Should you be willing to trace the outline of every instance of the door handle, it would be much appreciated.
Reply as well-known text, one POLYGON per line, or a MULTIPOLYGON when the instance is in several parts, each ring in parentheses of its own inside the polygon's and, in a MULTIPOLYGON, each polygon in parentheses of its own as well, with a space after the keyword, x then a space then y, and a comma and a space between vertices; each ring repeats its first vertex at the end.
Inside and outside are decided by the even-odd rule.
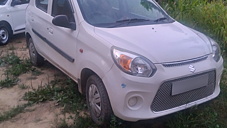
POLYGON ((30 16, 30 20, 33 21, 34 21, 34 17, 32 16, 30 16))
POLYGON ((48 28, 47 29, 50 35, 51 34, 52 36, 53 32, 53 29, 50 27, 48 28))

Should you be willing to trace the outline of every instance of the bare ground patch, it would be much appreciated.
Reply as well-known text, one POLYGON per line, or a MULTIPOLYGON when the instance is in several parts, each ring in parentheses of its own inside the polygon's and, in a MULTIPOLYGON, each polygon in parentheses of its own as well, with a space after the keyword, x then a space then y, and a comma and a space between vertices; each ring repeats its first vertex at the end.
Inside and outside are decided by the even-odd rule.
POLYGON ((27 108, 26 107, 25 112, 19 114, 15 117, 8 121, 6 121, 2 123, 0 123, 0 127, 3 128, 41 128, 55 128, 56 126, 56 121, 58 116, 61 113, 60 108, 56 107, 54 102, 45 102, 47 103, 37 104, 35 105, 27 108))
MULTIPOLYGON (((39 88, 39 87, 48 85, 48 83, 57 77, 61 76, 64 77, 62 73, 53 67, 49 64, 47 64, 47 67, 40 68, 38 71, 32 72, 31 71, 18 76, 18 80, 16 85, 12 87, 8 88, 0 88, 0 115, 18 106, 24 105, 28 102, 24 100, 23 101, 23 97, 26 92, 39 88), (38 72, 38 74, 35 73, 38 72)), ((54 101, 49 101, 51 102, 46 102, 38 104, 33 105, 25 108, 25 110, 9 120, 0 122, 0 128, 55 128, 61 114, 61 108, 57 106, 54 101)), ((0 57, 4 56, 13 52, 16 55, 22 59, 29 59, 28 53, 28 49, 26 48, 26 44, 24 36, 23 35, 18 35, 13 38, 9 44, 4 46, 0 46, 0 57)), ((4 80, 7 77, 5 71, 6 67, 0 65, 0 80, 4 80)))

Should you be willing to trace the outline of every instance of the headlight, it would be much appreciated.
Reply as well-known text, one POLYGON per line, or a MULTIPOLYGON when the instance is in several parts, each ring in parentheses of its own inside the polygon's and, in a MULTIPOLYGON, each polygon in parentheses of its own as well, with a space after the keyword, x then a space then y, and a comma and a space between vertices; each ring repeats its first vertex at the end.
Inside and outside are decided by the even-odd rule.
POLYGON ((142 77, 150 77, 155 73, 156 69, 155 65, 147 59, 145 57, 135 54, 122 50, 114 48, 112 48, 112 56, 114 60, 114 61, 119 68, 126 73, 132 75, 142 77))
POLYGON ((209 38, 212 48, 212 52, 214 60, 217 62, 220 60, 221 55, 221 51, 219 46, 213 39, 209 38))

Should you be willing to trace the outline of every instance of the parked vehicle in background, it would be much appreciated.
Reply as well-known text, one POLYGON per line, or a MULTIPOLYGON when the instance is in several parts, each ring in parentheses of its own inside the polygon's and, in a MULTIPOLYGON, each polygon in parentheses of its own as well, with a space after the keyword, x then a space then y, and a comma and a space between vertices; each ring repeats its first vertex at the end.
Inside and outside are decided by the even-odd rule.
POLYGON ((179 111, 208 101, 218 96, 220 92, 220 81, 223 68, 223 60, 220 53, 219 45, 212 39, 197 31, 183 25, 173 19, 153 0, 31 0, 26 12, 26 38, 31 61, 34 65, 39 66, 43 64, 44 59, 46 59, 78 83, 78 87, 81 93, 86 94, 87 103, 92 119, 98 124, 102 124, 110 120, 112 114, 124 120, 131 121, 135 121, 155 118, 179 111))
POLYGON ((29 0, 0 0, 0 45, 2 45, 7 44, 12 35, 24 32, 25 30, 25 10, 29 2, 29 0))

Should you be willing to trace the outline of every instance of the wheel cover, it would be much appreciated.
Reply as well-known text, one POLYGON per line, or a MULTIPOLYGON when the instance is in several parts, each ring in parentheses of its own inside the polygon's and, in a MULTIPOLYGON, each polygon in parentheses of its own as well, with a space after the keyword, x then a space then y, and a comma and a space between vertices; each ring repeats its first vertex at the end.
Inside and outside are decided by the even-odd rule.
POLYGON ((92 112, 93 113, 94 113, 96 117, 99 117, 101 113, 101 99, 100 94, 97 87, 95 86, 97 85, 92 84, 91 86, 90 84, 89 91, 89 100, 90 108, 92 112))
POLYGON ((36 53, 36 51, 33 43, 31 42, 30 41, 29 50, 30 56, 32 63, 35 63, 36 53))
POLYGON ((8 31, 4 28, 0 28, 0 40, 2 43, 6 43, 8 41, 9 35, 8 31))

